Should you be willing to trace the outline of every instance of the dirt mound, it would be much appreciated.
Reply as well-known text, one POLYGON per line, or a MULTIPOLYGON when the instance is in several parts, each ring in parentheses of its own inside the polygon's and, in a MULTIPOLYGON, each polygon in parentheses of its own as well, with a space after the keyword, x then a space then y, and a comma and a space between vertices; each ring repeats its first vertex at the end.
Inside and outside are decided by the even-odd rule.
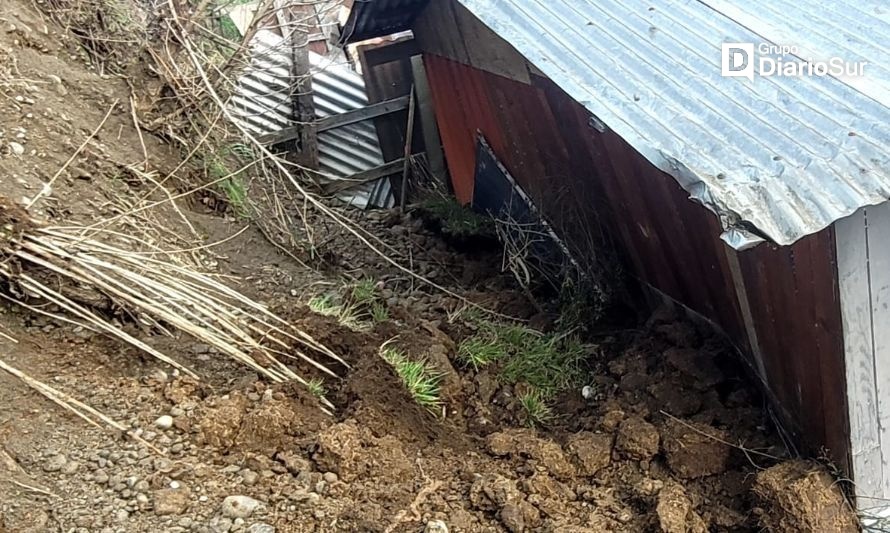
POLYGON ((784 533, 800 532, 811 533, 855 532, 859 530, 845 497, 833 479, 820 466, 804 461, 790 461, 772 467, 758 474, 753 490, 763 508, 760 523, 769 531, 784 533))

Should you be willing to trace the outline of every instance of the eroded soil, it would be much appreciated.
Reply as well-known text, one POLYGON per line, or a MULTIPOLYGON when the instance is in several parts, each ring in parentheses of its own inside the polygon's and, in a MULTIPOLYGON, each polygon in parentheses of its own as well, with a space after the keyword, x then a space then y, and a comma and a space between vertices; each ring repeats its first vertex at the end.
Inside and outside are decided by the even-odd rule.
MULTIPOLYGON (((252 227, 204 253, 204 261, 240 290, 281 314, 343 356, 352 367, 326 383, 336 413, 323 415, 314 396, 297 384, 271 385, 208 347, 185 338, 148 340, 200 373, 201 381, 186 378, 116 341, 10 306, 0 307, 0 330, 18 341, 1 340, 3 359, 135 429, 162 454, 73 417, 5 373, 0 378, 0 530, 15 532, 177 532, 446 531, 501 531, 620 532, 787 531, 848 531, 852 526, 830 478, 811 464, 795 462, 764 470, 788 458, 758 395, 747 382, 732 350, 722 340, 665 308, 641 324, 620 320, 589 340, 584 380, 595 393, 584 399, 579 388, 565 391, 554 403, 555 417, 542 427, 527 427, 517 398, 524 384, 506 385, 498 377, 496 365, 476 371, 456 362, 455 347, 472 332, 459 316, 464 298, 511 316, 548 324, 499 269, 498 251, 457 251, 416 218, 384 212, 352 213, 362 224, 410 261, 416 271, 455 292, 455 296, 436 291, 387 264, 334 225, 325 224, 326 271, 309 270, 281 254, 252 227), (367 331, 356 331, 307 309, 308 298, 339 284, 344 275, 378 282, 390 318, 367 331), (429 360, 443 373, 444 411, 435 415, 415 403, 377 350, 395 336, 412 356, 429 360)), ((0 56, 7 75, 0 86, 0 195, 18 204, 35 196, 114 106, 106 125, 60 177, 36 214, 49 220, 89 221, 117 214, 121 197, 148 186, 126 178, 129 164, 165 173, 176 165, 178 152, 155 135, 139 136, 126 103, 131 92, 125 80, 101 76, 87 67, 73 40, 34 11, 30 2, 7 0, 0 6, 0 56)), ((245 222, 205 211, 196 203, 186 214, 198 233, 212 243, 241 231, 245 222)), ((168 210, 156 215, 176 227, 177 215, 168 210)))

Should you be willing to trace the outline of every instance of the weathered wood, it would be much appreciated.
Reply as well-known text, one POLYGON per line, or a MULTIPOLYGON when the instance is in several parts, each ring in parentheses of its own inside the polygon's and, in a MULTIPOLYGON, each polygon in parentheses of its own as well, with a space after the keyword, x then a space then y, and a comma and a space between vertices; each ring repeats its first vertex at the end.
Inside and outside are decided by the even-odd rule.
POLYGON ((403 165, 403 169, 400 190, 400 211, 404 212, 406 203, 408 182, 408 177, 410 170, 412 144, 416 107, 415 92, 412 87, 410 98, 408 117, 406 132, 406 140, 404 150, 403 165))
POLYGON ((396 160, 388 162, 373 168, 352 175, 347 178, 341 178, 325 187, 325 192, 329 194, 335 194, 365 183, 398 173, 403 167, 405 159, 401 158, 396 160))
POLYGON ((883 497, 883 467, 881 456, 875 363, 873 322, 870 286, 868 232, 865 208, 852 215, 835 223, 837 238, 837 267, 844 335, 847 389, 850 423, 850 431, 853 474, 856 484, 857 504, 860 508, 869 507, 876 503, 865 498, 870 497, 883 497))
MULTIPOLYGON (((317 133, 375 118, 400 111, 408 107, 409 97, 405 96, 371 105, 358 109, 320 119, 312 125, 317 133)), ((309 125, 301 125, 295 127, 287 128, 273 134, 263 136, 259 138, 260 142, 266 144, 277 144, 300 138, 304 130, 309 125)))
POLYGON ((415 83, 415 93, 417 100, 417 108, 420 116, 421 130, 430 170, 442 183, 447 188, 447 179, 444 154, 438 127, 429 84, 424 65, 422 56, 411 57, 412 72, 415 83))
POLYGON ((749 347, 756 372, 766 390, 770 388, 767 371, 763 359, 763 355, 751 311, 751 307, 741 268, 738 257, 738 252, 727 245, 724 245, 727 262, 734 284, 744 327, 748 340, 749 347))
POLYGON ((344 113, 329 116, 318 120, 316 128, 320 132, 340 127, 400 111, 408 107, 409 103, 409 96, 405 96, 369 105, 365 107, 344 113))
POLYGON ((312 87, 311 68, 308 45, 308 33, 292 20, 288 23, 293 27, 290 36, 293 58, 293 66, 292 75, 294 91, 295 115, 298 121, 298 134, 287 140, 298 139, 299 151, 298 159, 299 163, 313 169, 319 169, 319 157, 317 137, 317 131, 314 123, 315 113, 312 87))

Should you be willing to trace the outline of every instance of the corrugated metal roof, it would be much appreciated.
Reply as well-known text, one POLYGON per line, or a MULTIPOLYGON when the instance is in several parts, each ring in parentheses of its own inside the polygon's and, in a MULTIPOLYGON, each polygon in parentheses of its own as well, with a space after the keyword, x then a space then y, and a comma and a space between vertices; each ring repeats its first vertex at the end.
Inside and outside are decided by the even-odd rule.
MULTIPOLYGON (((318 133, 317 137, 322 181, 334 181, 338 178, 347 178, 352 175, 384 164, 376 129, 372 120, 339 127, 318 133)), ((310 61, 312 68, 313 101, 317 119, 365 107, 369 104, 364 82, 361 75, 345 66, 334 63, 320 55, 310 52, 310 61)), ((395 202, 390 181, 387 177, 371 182, 360 184, 338 194, 338 198, 354 206, 362 208, 369 206, 392 207, 395 202)))
POLYGON ((497 0, 458 0, 569 94, 659 168, 675 177, 691 196, 718 213, 726 230, 723 239, 740 249, 759 241, 757 233, 785 246, 863 207, 890 199, 890 89, 887 61, 890 38, 890 14, 881 0, 750 0, 738 6, 726 0, 497 0), (721 78, 721 44, 725 42, 766 42, 798 46, 801 56, 823 60, 836 56, 849 61, 868 60, 864 79, 796 77, 721 78))

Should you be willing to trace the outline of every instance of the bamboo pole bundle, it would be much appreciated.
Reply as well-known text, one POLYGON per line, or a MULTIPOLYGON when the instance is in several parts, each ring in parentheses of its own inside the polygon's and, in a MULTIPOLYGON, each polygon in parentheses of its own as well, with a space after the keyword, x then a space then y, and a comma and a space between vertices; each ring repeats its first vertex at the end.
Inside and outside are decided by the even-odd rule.
MULTIPOLYGON (((294 380, 305 385, 307 381, 283 362, 283 358, 300 360, 321 372, 337 378, 337 373, 329 367, 333 363, 349 368, 344 360, 304 331, 294 327, 265 307, 213 278, 186 266, 84 236, 84 227, 42 227, 28 221, 17 228, 6 233, 0 243, 0 277, 22 290, 12 291, 2 296, 32 310, 36 308, 27 302, 28 297, 36 297, 56 305, 65 314, 53 316, 117 338, 194 377, 196 372, 135 337, 95 310, 65 295, 64 290, 48 283, 36 272, 47 273, 82 286, 94 288, 120 306, 169 335, 171 329, 186 333, 275 382, 294 380), (321 362, 306 352, 323 356, 326 362, 321 362)), ((116 239, 126 241, 128 236, 116 234, 116 239)), ((324 406, 334 408, 327 400, 322 399, 324 406)))

